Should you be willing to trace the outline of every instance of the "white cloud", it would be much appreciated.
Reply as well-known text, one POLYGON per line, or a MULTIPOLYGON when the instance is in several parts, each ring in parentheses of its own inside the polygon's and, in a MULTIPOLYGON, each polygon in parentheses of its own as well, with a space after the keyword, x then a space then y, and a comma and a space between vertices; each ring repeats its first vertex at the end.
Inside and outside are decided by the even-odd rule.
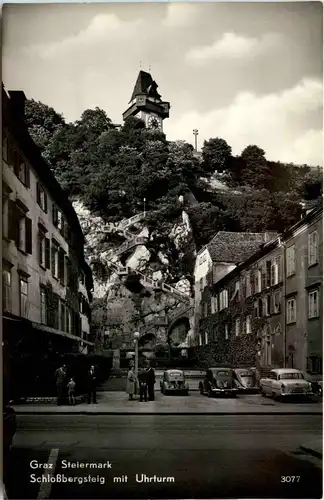
POLYGON ((109 41, 117 43, 121 40, 127 42, 134 37, 136 33, 141 33, 140 29, 141 21, 136 21, 128 22, 122 21, 114 14, 99 14, 92 18, 86 29, 80 31, 77 35, 66 38, 58 42, 44 45, 36 45, 23 49, 28 53, 37 55, 43 58, 54 58, 62 54, 65 55, 72 52, 79 53, 85 48, 86 50, 90 47, 100 46, 109 41))
POLYGON ((305 79, 292 88, 276 93, 259 96, 247 92, 239 93, 227 108, 215 109, 203 114, 195 111, 184 114, 178 119, 165 124, 166 133, 170 140, 185 139, 189 142, 193 143, 192 128, 198 128, 200 144, 212 137, 222 137, 231 145, 234 154, 239 154, 248 145, 255 144, 264 149, 269 160, 293 162, 298 163, 323 164, 323 139, 322 130, 315 128, 312 120, 314 111, 321 110, 323 102, 323 85, 321 81, 305 79))
POLYGON ((239 58, 254 57, 262 53, 279 45, 281 38, 280 36, 272 33, 265 34, 259 38, 251 38, 238 35, 232 32, 228 32, 223 34, 221 38, 216 40, 210 45, 198 47, 190 49, 186 55, 187 61, 194 63, 202 63, 217 59, 228 58, 226 59, 233 58, 237 59, 239 58))
POLYGON ((163 22, 163 25, 169 27, 186 27, 194 24, 197 19, 197 13, 198 9, 195 5, 186 3, 170 3, 167 7, 167 15, 163 22))

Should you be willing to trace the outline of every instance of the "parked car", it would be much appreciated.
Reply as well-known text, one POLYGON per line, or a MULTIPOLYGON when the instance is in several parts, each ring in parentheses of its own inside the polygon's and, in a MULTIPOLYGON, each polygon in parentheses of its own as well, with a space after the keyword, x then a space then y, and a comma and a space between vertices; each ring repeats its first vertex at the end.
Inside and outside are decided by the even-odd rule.
POLYGON ((205 377, 203 381, 199 382, 199 386, 200 394, 206 394, 211 397, 218 395, 227 395, 235 398, 238 390, 234 378, 234 371, 230 368, 211 368, 206 371, 205 377))
POLYGON ((323 376, 320 374, 313 374, 306 372, 302 372, 304 376, 305 380, 306 380, 310 383, 312 387, 312 391, 315 395, 322 396, 322 394, 323 376))
POLYGON ((170 369, 165 371, 164 372, 163 377, 160 383, 161 393, 163 394, 178 393, 189 394, 189 386, 185 379, 185 375, 183 370, 170 369))
POLYGON ((239 392, 256 392, 259 390, 256 384, 256 376, 255 372, 251 369, 247 369, 239 368, 238 369, 234 369, 234 377, 235 383, 239 392))
POLYGON ((313 395, 311 383, 306 380, 302 372, 296 369, 281 368, 271 370, 268 377, 262 378, 260 381, 260 391, 263 396, 278 397, 307 396, 313 395))

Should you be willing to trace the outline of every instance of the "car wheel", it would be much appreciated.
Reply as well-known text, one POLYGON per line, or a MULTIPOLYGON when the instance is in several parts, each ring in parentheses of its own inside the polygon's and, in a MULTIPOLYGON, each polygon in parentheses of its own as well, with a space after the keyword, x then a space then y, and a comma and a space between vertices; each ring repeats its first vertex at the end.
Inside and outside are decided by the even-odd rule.
POLYGON ((262 397, 266 397, 266 395, 262 387, 260 390, 260 392, 262 397))
POLYGON ((277 397, 276 393, 274 392, 272 392, 271 396, 274 401, 277 397))
POLYGON ((204 395, 204 392, 203 387, 204 386, 200 385, 199 390, 200 390, 200 394, 203 395, 204 395))

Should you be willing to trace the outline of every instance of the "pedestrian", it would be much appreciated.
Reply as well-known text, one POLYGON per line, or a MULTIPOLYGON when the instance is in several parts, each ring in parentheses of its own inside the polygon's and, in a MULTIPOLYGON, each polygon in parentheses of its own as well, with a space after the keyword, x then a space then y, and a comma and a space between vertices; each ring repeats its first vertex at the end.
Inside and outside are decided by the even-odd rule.
POLYGON ((126 392, 127 392, 129 396, 129 400, 133 400, 133 397, 136 391, 136 381, 137 381, 135 372, 133 366, 130 366, 129 369, 127 377, 126 392))
POLYGON ((154 368, 150 366, 150 364, 149 360, 146 360, 146 368, 147 382, 148 396, 148 400, 150 401, 154 401, 155 399, 154 389, 155 381, 155 372, 154 368))
POLYGON ((138 376, 139 386, 139 391, 140 399, 141 403, 143 401, 147 402, 148 394, 147 376, 147 372, 144 367, 142 367, 139 372, 138 376))
POLYGON ((58 368, 55 372, 56 385, 57 395, 57 404, 58 406, 63 404, 65 397, 66 377, 66 366, 65 364, 58 368))
POLYGON ((96 395, 96 387, 97 379, 96 375, 95 368, 92 364, 88 373, 88 404, 91 404, 91 399, 93 402, 93 404, 97 404, 96 395))
POLYGON ((72 376, 68 384, 67 383, 68 393, 69 404, 71 405, 75 405, 75 388, 76 384, 73 377, 72 376))

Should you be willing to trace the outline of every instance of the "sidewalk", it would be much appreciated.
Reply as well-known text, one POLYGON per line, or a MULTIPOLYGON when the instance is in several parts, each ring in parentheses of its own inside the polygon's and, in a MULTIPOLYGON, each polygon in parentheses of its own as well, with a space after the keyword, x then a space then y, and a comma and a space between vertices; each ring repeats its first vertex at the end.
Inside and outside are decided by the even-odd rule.
POLYGON ((318 458, 322 459, 323 455, 323 442, 320 438, 319 440, 309 442, 305 444, 300 446, 300 449, 305 452, 318 458))
POLYGON ((263 413, 292 414, 322 414, 322 405, 317 403, 309 404, 287 403, 281 403, 263 399, 258 395, 251 395, 239 396, 235 399, 225 398, 209 398, 201 395, 197 392, 188 396, 174 395, 166 396, 156 393, 156 400, 151 402, 139 402, 139 400, 129 401, 126 392, 98 392, 98 405, 81 403, 75 406, 59 406, 51 404, 36 404, 14 405, 13 407, 18 414, 38 414, 42 415, 53 414, 89 414, 98 415, 127 414, 162 414, 166 415, 177 414, 259 414, 263 413))

